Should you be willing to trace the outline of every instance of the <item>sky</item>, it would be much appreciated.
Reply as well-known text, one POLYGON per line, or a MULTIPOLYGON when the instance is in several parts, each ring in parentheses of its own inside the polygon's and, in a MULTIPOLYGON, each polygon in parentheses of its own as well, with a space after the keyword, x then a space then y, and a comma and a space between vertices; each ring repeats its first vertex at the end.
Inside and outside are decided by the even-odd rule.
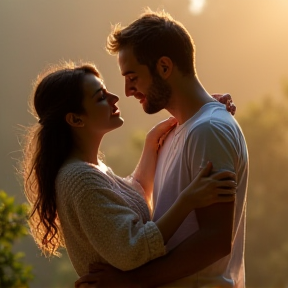
POLYGON ((27 126, 35 121, 28 112, 27 102, 32 90, 32 83, 39 72, 50 64, 63 60, 85 60, 94 62, 101 71, 108 89, 120 96, 119 105, 126 123, 124 127, 112 133, 103 141, 104 151, 109 152, 117 139, 120 144, 136 129, 147 129, 168 115, 164 112, 151 116, 145 115, 137 101, 124 97, 124 83, 119 71, 116 57, 109 56, 104 48, 107 36, 111 29, 111 25, 120 22, 125 26, 143 12, 143 7, 149 6, 153 9, 164 9, 176 19, 183 23, 193 37, 196 47, 196 67, 200 80, 208 92, 229 92, 232 96, 240 114, 251 101, 260 101, 266 94, 281 100, 283 82, 288 81, 288 1, 284 0, 176 0, 108 0, 104 1, 94 0, 59 0, 0 0, 0 101, 0 155, 1 159, 0 188, 17 195, 20 184, 15 182, 15 171, 13 167, 19 157, 21 134, 21 125, 27 126))

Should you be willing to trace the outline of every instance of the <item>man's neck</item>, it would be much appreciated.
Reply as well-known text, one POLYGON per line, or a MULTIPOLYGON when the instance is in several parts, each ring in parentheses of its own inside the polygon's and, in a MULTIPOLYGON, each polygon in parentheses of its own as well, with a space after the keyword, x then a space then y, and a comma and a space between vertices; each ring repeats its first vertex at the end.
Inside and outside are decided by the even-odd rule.
POLYGON ((201 107, 207 103, 215 101, 204 88, 197 77, 193 75, 188 77, 178 77, 172 84, 173 95, 172 96, 168 106, 165 109, 169 112, 178 120, 179 124, 183 124, 185 122, 197 113, 201 107))

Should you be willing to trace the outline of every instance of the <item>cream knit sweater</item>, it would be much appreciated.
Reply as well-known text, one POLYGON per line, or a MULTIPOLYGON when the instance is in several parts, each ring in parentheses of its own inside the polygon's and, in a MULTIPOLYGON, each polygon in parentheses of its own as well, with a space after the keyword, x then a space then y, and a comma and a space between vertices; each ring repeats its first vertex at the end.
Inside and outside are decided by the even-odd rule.
POLYGON ((144 199, 141 194, 141 187, 138 183, 137 191, 135 190, 136 182, 116 176, 109 167, 106 172, 99 171, 94 164, 77 161, 63 165, 57 176, 56 183, 57 210, 67 251, 74 267, 79 276, 88 273, 88 268, 90 263, 98 262, 107 263, 121 270, 128 270, 136 268, 153 259, 166 254, 162 236, 155 223, 151 221, 148 209, 144 199))

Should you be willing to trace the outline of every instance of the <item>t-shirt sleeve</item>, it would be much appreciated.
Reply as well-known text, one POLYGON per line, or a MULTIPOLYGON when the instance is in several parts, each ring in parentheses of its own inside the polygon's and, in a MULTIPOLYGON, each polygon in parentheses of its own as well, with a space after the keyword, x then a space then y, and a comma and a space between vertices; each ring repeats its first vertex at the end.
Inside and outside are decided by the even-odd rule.
POLYGON ((105 176, 98 173, 86 173, 80 177, 82 177, 80 184, 75 187, 73 194, 73 205, 76 213, 79 220, 80 226, 91 244, 100 255, 104 259, 111 265, 122 270, 130 270, 136 268, 153 259, 165 254, 165 248, 162 236, 155 223, 150 220, 144 224, 140 216, 131 209, 123 198, 114 191, 113 188, 105 176))
POLYGON ((208 161, 211 161, 213 165, 213 171, 227 170, 236 172, 235 170, 237 159, 237 150, 235 146, 235 137, 233 129, 224 123, 215 121, 208 121, 210 122, 205 122, 199 125, 192 131, 190 133, 186 142, 187 158, 187 167, 189 167, 192 179, 194 179, 201 168, 205 167, 208 161))

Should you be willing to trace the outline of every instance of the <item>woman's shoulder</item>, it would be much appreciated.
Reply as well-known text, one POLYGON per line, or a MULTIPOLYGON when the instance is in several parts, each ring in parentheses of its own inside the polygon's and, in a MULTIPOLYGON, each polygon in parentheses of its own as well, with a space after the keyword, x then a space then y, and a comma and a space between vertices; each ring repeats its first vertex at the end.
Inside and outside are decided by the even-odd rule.
POLYGON ((56 180, 56 185, 74 186, 74 187, 79 185, 87 188, 91 187, 95 188, 96 185, 99 188, 112 187, 112 183, 107 175, 99 170, 94 164, 82 161, 72 161, 63 164, 58 173, 56 180))

